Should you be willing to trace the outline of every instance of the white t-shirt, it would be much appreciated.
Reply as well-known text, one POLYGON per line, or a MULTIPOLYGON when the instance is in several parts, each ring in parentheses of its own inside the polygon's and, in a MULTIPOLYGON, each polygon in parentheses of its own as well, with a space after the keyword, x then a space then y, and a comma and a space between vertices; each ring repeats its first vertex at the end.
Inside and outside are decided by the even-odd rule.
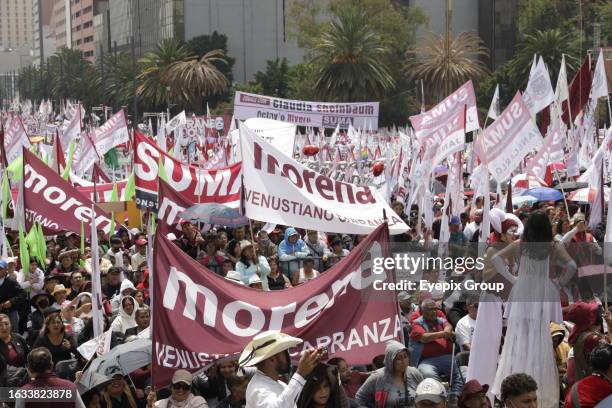
POLYGON ((476 320, 471 318, 468 314, 458 321, 455 330, 457 344, 461 347, 461 350, 463 350, 462 346, 465 344, 471 344, 474 331, 476 324, 476 320))

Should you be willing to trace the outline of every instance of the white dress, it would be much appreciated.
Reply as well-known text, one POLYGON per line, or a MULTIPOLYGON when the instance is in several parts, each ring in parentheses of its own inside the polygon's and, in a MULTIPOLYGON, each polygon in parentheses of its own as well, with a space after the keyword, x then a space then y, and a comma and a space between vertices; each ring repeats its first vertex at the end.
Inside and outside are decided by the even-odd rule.
POLYGON ((525 373, 533 377, 537 383, 538 408, 559 408, 559 385, 558 376, 549 324, 552 321, 562 323, 562 313, 558 288, 549 278, 549 256, 539 260, 522 253, 520 260, 519 274, 510 294, 506 311, 507 319, 507 330, 503 348, 492 389, 492 393, 499 396, 502 381, 508 376, 515 373, 525 373))

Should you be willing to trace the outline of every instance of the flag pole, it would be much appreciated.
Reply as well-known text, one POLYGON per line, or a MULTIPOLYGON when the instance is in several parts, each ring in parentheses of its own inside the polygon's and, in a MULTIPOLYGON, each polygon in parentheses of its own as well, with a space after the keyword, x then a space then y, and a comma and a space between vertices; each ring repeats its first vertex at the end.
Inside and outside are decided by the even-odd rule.
POLYGON ((563 198, 566 211, 568 219, 570 215, 567 201, 564 189, 557 170, 556 168, 553 168, 554 171, 556 176, 559 183, 560 189, 563 195, 563 198))

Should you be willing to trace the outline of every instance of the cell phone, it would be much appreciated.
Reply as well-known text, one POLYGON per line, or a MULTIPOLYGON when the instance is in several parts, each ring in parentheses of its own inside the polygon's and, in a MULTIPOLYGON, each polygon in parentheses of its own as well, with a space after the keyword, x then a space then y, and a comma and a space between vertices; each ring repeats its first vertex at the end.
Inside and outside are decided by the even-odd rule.
POLYGON ((328 349, 327 347, 324 347, 320 348, 321 357, 320 358, 321 361, 327 360, 329 355, 328 353, 328 349))

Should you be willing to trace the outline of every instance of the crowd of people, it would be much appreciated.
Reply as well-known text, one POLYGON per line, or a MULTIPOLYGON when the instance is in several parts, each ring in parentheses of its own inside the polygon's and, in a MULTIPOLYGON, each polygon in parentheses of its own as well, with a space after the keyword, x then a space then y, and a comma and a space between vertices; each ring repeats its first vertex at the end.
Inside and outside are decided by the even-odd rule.
MULTIPOLYGON (((110 382, 81 394, 77 403, 89 407, 349 407, 445 407, 486 408, 500 402, 511 408, 563 406, 589 408, 612 395, 612 316, 601 300, 602 287, 578 276, 577 269, 602 256, 601 230, 588 230, 583 212, 562 202, 522 206, 510 214, 495 208, 490 211, 491 231, 484 256, 485 270, 469 269, 463 272, 431 268, 422 271, 422 279, 433 281, 457 279, 507 283, 502 293, 437 293, 420 291, 397 293, 405 343, 388 342, 385 354, 377 357, 369 366, 351 367, 342 358, 327 355, 326 349, 316 349, 304 354, 290 377, 291 362, 287 350, 302 341, 274 331, 256 336, 239 359, 221 361, 197 376, 183 370, 176 371, 169 390, 150 390, 151 366, 144 366, 126 376, 118 372, 110 382)), ((94 338, 91 297, 92 249, 100 252, 105 330, 112 329, 110 349, 151 334, 146 231, 121 229, 109 238, 99 231, 101 247, 80 249, 80 237, 72 232, 47 238, 47 258, 43 264, 31 256, 25 273, 20 261, 17 231, 6 231, 13 255, 0 261, 0 386, 33 387, 74 384, 81 376, 89 359, 82 355, 82 345, 94 338)), ((239 228, 209 228, 185 220, 180 226, 180 234, 168 234, 178 247, 205 267, 236 283, 267 291, 283 290, 314 279, 342 260, 364 237, 252 223, 239 228)), ((477 256, 483 201, 479 199, 467 206, 461 217, 448 217, 452 256, 477 256)), ((439 203, 434 208, 434 219, 431 229, 418 225, 416 207, 407 212, 399 201, 392 208, 412 227, 408 233, 391 237, 400 248, 411 243, 438 255, 442 217, 439 203)))

